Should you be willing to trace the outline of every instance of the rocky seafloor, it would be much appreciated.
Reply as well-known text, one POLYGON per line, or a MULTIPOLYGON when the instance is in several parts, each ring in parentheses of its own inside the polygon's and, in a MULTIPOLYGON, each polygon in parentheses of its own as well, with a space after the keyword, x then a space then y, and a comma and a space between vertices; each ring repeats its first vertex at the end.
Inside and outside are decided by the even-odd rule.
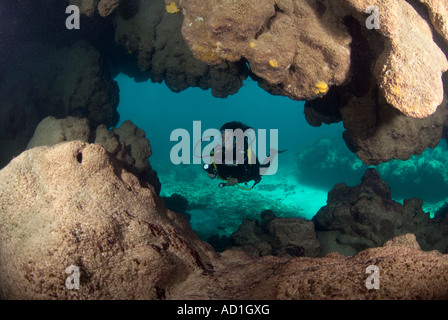
MULTIPOLYGON (((251 76, 265 91, 305 102, 305 117, 312 126, 343 121, 345 145, 367 166, 395 159, 406 160, 436 146, 448 136, 448 60, 448 11, 442 0, 373 0, 316 0, 298 1, 276 0, 220 0, 207 3, 196 0, 108 0, 30 1, 0 3, 0 22, 7 21, 0 35, 0 168, 0 299, 448 299, 448 220, 445 206, 432 219, 422 208, 423 200, 412 198, 400 203, 392 200, 390 188, 381 176, 401 170, 390 166, 382 172, 367 168, 356 186, 337 184, 328 193, 328 201, 311 220, 280 217, 274 209, 264 209, 264 197, 250 219, 245 220, 230 236, 214 237, 207 244, 193 231, 187 217, 159 195, 163 187, 149 161, 152 151, 145 133, 128 120, 117 129, 119 90, 113 76, 123 72, 138 81, 164 82, 175 93, 191 87, 210 89, 215 98, 236 94, 246 78, 251 76), (65 29, 67 5, 79 6, 81 13, 81 30, 65 29), (378 29, 365 28, 366 7, 374 4, 382 15, 378 29), (373 265, 380 269, 381 289, 368 289, 366 267, 373 265), (81 275, 78 289, 68 290, 66 267, 77 266, 81 275)), ((213 194, 206 194, 203 201, 214 202, 213 194)))

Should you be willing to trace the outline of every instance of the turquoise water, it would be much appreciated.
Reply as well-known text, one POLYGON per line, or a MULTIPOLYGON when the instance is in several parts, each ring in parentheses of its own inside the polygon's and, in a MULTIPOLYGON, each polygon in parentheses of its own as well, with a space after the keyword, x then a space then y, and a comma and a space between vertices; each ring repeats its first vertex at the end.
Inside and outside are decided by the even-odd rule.
MULTIPOLYGON (((311 219, 326 202, 328 192, 334 184, 342 182, 352 185, 358 184, 366 168, 346 147, 342 139, 343 124, 324 125, 317 129, 307 123, 303 114, 304 104, 284 97, 270 95, 249 78, 238 93, 225 99, 215 98, 209 92, 194 87, 180 93, 173 93, 163 84, 147 82, 138 83, 124 74, 116 77, 120 90, 120 124, 128 119, 145 131, 154 152, 149 162, 157 172, 162 185, 161 196, 167 197, 176 193, 187 199, 191 225, 204 240, 213 235, 229 235, 237 229, 244 218, 257 219, 262 210, 269 209, 279 216, 311 219), (170 150, 177 142, 170 141, 171 131, 181 128, 193 133, 193 121, 201 121, 202 132, 210 128, 219 129, 225 123, 236 119, 256 129, 278 129, 278 148, 289 150, 279 155, 276 175, 263 176, 261 183, 249 192, 236 187, 218 188, 218 179, 210 179, 199 164, 186 164, 174 165, 170 158, 170 150), (303 154, 307 148, 309 152, 303 161, 298 161, 299 154, 303 154)), ((413 197, 425 198, 433 194, 431 188, 438 191, 437 197, 425 202, 425 209, 434 213, 444 202, 448 184, 446 173, 448 158, 445 140, 438 147, 408 161, 392 161, 377 167, 383 178, 391 186, 393 197, 397 200, 413 197), (423 168, 434 167, 429 174, 423 168)), ((193 153, 194 141, 189 144, 193 153)))

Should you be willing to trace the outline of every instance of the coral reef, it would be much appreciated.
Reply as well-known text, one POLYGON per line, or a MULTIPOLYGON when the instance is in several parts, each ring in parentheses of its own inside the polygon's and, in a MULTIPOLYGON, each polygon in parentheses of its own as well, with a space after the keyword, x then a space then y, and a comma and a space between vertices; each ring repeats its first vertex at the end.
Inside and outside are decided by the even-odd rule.
POLYGON ((304 193, 302 188, 297 187, 296 182, 288 176, 292 171, 283 169, 273 177, 266 178, 251 191, 244 191, 238 188, 218 188, 219 181, 210 179, 199 165, 182 165, 176 166, 170 163, 157 163, 157 172, 164 172, 162 183, 163 187, 161 195, 167 198, 173 194, 178 194, 188 199, 188 212, 192 218, 190 222, 195 230, 203 240, 207 241, 212 235, 229 236, 238 229, 244 219, 257 220, 263 210, 273 210, 278 217, 284 217, 311 218, 321 206, 325 204, 326 192, 319 190, 318 197, 322 203, 313 204, 314 195, 312 191, 304 193), (300 200, 304 198, 310 198, 306 207, 300 200))
POLYGON ((403 204, 391 200, 391 191, 375 169, 368 169, 359 185, 350 188, 344 184, 338 184, 329 192, 327 203, 312 219, 318 232, 318 237, 321 241, 324 253, 335 250, 335 243, 344 246, 341 250, 354 252, 383 245, 386 241, 396 236, 408 233, 414 234, 423 251, 436 249, 443 252, 447 244, 448 238, 448 231, 446 218, 441 215, 432 220, 429 215, 422 210, 422 200, 416 198, 404 200, 403 204))
MULTIPOLYGON (((193 232, 184 217, 164 208, 153 187, 130 173, 100 145, 75 141, 49 146, 36 147, 22 153, 0 171, 0 268, 0 297, 4 299, 380 299, 448 299, 448 257, 438 252, 422 252, 413 235, 406 235, 390 240, 382 247, 362 251, 350 258, 334 253, 321 258, 285 258, 270 256, 252 259, 243 252, 230 250, 217 254, 193 232), (381 271, 381 288, 377 290, 366 289, 366 267, 374 263, 381 271), (79 267, 80 276, 79 289, 71 290, 65 286, 68 276, 66 269, 71 266, 79 267)), ((376 193, 386 197, 389 190, 370 172, 364 179, 374 181, 367 183, 376 193)), ((268 212, 263 215, 271 225, 276 219, 268 212)))
MULTIPOLYGON (((365 13, 360 13, 344 18, 352 36, 351 80, 347 85, 331 89, 327 96, 306 102, 305 111, 307 119, 311 125, 319 126, 323 123, 337 122, 342 120, 346 129, 344 136, 347 145, 366 165, 377 164, 394 159, 408 160, 412 155, 420 155, 427 147, 434 148, 438 144, 447 125, 448 110, 446 97, 447 91, 447 77, 440 74, 445 68, 440 69, 436 76, 431 75, 433 80, 423 79, 416 81, 414 80, 427 75, 410 76, 416 72, 432 72, 419 69, 424 60, 419 60, 418 67, 409 62, 414 58, 405 56, 411 53, 422 54, 435 54, 443 65, 447 65, 443 60, 447 58, 440 54, 440 48, 447 54, 448 48, 438 37, 436 32, 431 32, 422 20, 427 16, 425 9, 413 2, 414 10, 404 1, 399 1, 393 4, 404 8, 394 8, 397 17, 380 18, 383 28, 393 28, 393 38, 410 29, 402 23, 414 25, 413 21, 427 31, 412 39, 402 37, 402 49, 398 49, 399 43, 392 49, 393 40, 387 36, 386 39, 373 30, 366 29, 364 25, 365 13), (406 96, 411 99, 425 96, 433 101, 432 111, 425 105, 418 112, 424 111, 428 116, 424 119, 408 117, 404 114, 412 115, 413 107, 406 111, 394 104, 399 100, 402 93, 401 89, 395 92, 392 83, 405 87, 413 92, 406 96), (393 65, 408 64, 407 68, 414 68, 412 72, 403 68, 402 70, 407 73, 398 77, 391 71, 387 71, 388 61, 396 54, 398 54, 393 65), (428 41, 437 43, 439 49, 430 50, 415 41, 426 34, 428 41), (434 94, 434 87, 427 85, 436 80, 438 91, 434 94), (391 94, 395 96, 392 100, 384 97, 391 94), (445 88, 442 88, 442 77, 445 84, 445 88), (410 10, 412 14, 402 15, 410 10), (419 90, 427 90, 425 95, 419 90), (396 50, 403 50, 399 55, 396 50)), ((425 61, 432 64, 433 59, 425 61)), ((385 30, 378 32, 388 34, 385 30)), ((386 13, 387 9, 379 11, 386 13)), ((358 9, 363 9, 361 4, 358 9)))
POLYGON ((348 185, 356 184, 362 176, 367 168, 354 154, 347 150, 343 142, 339 139, 332 137, 327 137, 321 139, 299 151, 297 157, 297 179, 302 183, 316 186, 328 190, 333 187, 336 183, 344 182, 348 185))
MULTIPOLYGON (((396 189, 407 182, 399 179, 417 169, 424 177, 421 181, 435 198, 446 196, 448 180, 446 173, 446 157, 437 150, 429 150, 429 158, 412 158, 448 138, 448 10, 442 1, 430 0, 214 0, 205 4, 200 0, 97 0, 43 1, 25 0, 0 4, 0 61, 0 149, 0 299, 408 299, 448 299, 448 256, 448 223, 446 206, 431 219, 422 208, 422 200, 412 198, 400 203, 392 200, 391 190, 380 174, 396 189), (322 167, 312 165, 313 149, 304 150, 297 160, 311 170, 301 173, 303 178, 314 170, 330 174, 340 163, 356 176, 368 165, 376 165, 394 159, 411 160, 405 163, 389 162, 376 170, 368 169, 356 187, 338 184, 329 192, 327 203, 310 222, 297 217, 304 211, 288 184, 282 184, 279 194, 295 204, 287 207, 269 194, 273 184, 258 185, 260 192, 245 195, 226 187, 218 198, 215 185, 196 190, 210 180, 204 175, 191 182, 195 174, 172 172, 174 185, 169 191, 170 197, 160 198, 161 185, 148 160, 152 149, 145 133, 128 120, 118 128, 118 87, 112 77, 122 71, 137 79, 164 82, 175 93, 192 86, 210 90, 216 98, 235 94, 249 75, 270 93, 306 101, 305 116, 312 126, 343 121, 345 145, 359 157, 336 159, 343 149, 323 139, 319 144, 322 167), (216 236, 210 240, 225 251, 217 253, 194 232, 188 222, 212 209, 218 223, 217 229, 231 237, 216 236), (64 7, 69 3, 79 6, 83 15, 82 30, 71 32, 64 28, 64 7), (381 290, 367 290, 365 267, 374 264, 381 270, 381 290), (80 269, 81 282, 78 290, 66 288, 67 270, 71 265, 80 269), (377 29, 365 28, 369 4, 379 8, 380 20, 377 29), (228 203, 231 197, 239 206, 228 203)), ((201 222, 210 224, 211 218, 204 215, 201 222)))
POLYGON ((105 125, 98 126, 96 130, 91 130, 87 119, 74 117, 70 116, 64 119, 57 119, 51 116, 42 120, 37 127, 35 132, 27 147, 29 149, 38 146, 50 146, 61 142, 78 140, 88 143, 95 143, 103 145, 107 152, 120 161, 125 168, 139 177, 139 179, 149 183, 154 187, 157 194, 160 194, 161 185, 156 172, 152 169, 148 159, 152 154, 150 143, 146 137, 145 132, 134 125, 131 121, 127 120, 118 128, 114 127, 109 131, 105 125))
MULTIPOLYGON (((392 160, 374 167, 393 191, 393 199, 403 199, 417 196, 429 203, 434 203, 445 200, 447 196, 448 182, 448 176, 444 168, 448 166, 448 153, 445 142, 441 142, 435 149, 427 149, 421 156, 413 156, 406 161, 392 160)), ((337 183, 345 182, 348 186, 357 184, 367 168, 355 155, 345 148, 342 141, 334 137, 325 137, 298 152, 297 159, 297 174, 300 182, 329 190, 337 183)))
POLYGON ((435 202, 443 200, 447 197, 448 183, 448 175, 446 169, 448 166, 448 151, 445 146, 443 141, 436 149, 427 149, 421 157, 414 156, 406 161, 397 160, 388 162, 377 166, 377 170, 383 179, 387 182, 393 193, 394 198, 403 199, 411 194, 416 195, 428 202, 435 202))
MULTIPOLYGON (((248 60, 252 71, 258 76, 264 79, 264 87, 274 87, 273 91, 300 100, 311 100, 327 92, 330 86, 343 84, 349 79, 351 35, 342 21, 347 15, 351 15, 364 25, 366 20, 365 13, 368 6, 375 5, 381 14, 381 21, 377 30, 383 43, 383 49, 377 58, 374 70, 374 76, 379 89, 386 102, 409 116, 423 118, 434 113, 443 100, 443 92, 442 73, 448 69, 448 61, 441 49, 433 40, 431 27, 410 4, 403 0, 397 1, 367 1, 363 0, 341 1, 303 1, 299 2, 266 0, 241 2, 229 0, 217 1, 212 4, 213 8, 204 7, 202 1, 186 0, 179 3, 184 10, 185 18, 182 31, 187 42, 197 58, 210 63, 217 63, 223 60, 238 61, 243 57, 248 60)), ((432 9, 432 3, 425 3, 432 9)))

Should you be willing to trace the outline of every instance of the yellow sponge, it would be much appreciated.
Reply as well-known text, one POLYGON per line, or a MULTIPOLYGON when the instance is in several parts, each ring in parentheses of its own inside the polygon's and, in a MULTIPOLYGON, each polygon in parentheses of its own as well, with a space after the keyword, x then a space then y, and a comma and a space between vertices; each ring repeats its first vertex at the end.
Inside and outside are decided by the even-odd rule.
POLYGON ((279 65, 276 59, 273 59, 269 60, 269 65, 274 68, 278 68, 279 66, 279 65))
POLYGON ((170 4, 166 6, 166 11, 169 13, 178 13, 180 11, 176 4, 177 3, 171 2, 170 4))
POLYGON ((315 90, 315 92, 316 94, 321 93, 325 93, 327 92, 329 88, 328 89, 328 84, 324 82, 320 81, 321 82, 318 82, 315 86, 317 90, 315 90))

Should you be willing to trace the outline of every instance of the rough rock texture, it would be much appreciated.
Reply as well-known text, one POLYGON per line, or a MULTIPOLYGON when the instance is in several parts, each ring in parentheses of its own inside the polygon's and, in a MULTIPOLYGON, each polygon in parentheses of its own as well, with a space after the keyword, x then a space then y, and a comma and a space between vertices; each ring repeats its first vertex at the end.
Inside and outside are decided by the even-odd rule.
POLYGON ((133 175, 124 170, 118 162, 113 160, 102 146, 75 141, 61 144, 51 147, 39 147, 26 151, 12 161, 9 166, 0 171, 0 203, 1 209, 0 222, 0 294, 1 298, 30 299, 56 298, 61 299, 113 298, 118 299, 163 299, 171 285, 186 278, 194 270, 206 270, 210 268, 210 259, 214 254, 192 231, 184 218, 172 212, 156 207, 158 198, 152 186, 139 180, 133 175), (70 291, 65 287, 66 267, 76 264, 81 270, 81 289, 70 291))
POLYGON ((127 120, 118 128, 107 129, 105 125, 101 125, 95 130, 91 130, 87 118, 68 117, 64 119, 57 119, 51 116, 42 120, 37 127, 35 132, 27 147, 29 149, 38 146, 50 146, 61 142, 78 140, 84 142, 97 143, 103 145, 106 150, 117 159, 131 172, 137 175, 139 179, 150 183, 155 189, 157 194, 160 194, 161 185, 156 172, 152 169, 148 159, 152 154, 150 142, 146 137, 145 132, 134 125, 131 121, 127 120))
POLYGON ((302 1, 298 2, 269 0, 240 2, 231 0, 214 1, 211 8, 196 0, 174 1, 165 0, 167 4, 174 3, 183 10, 185 17, 182 32, 196 58, 210 63, 247 60, 253 73, 258 76, 260 85, 271 93, 286 95, 296 99, 312 100, 328 93, 330 97, 322 102, 312 101, 308 103, 307 119, 314 125, 343 121, 347 131, 344 137, 349 147, 365 164, 377 164, 394 158, 407 159, 414 154, 420 154, 428 147, 435 147, 441 139, 443 129, 446 125, 447 113, 442 77, 442 73, 448 69, 447 47, 436 38, 438 32, 444 37, 447 16, 443 5, 434 1, 424 1, 430 13, 431 19, 425 9, 402 0, 398 1, 380 0, 374 2, 362 0, 338 1, 302 1), (377 5, 380 15, 379 29, 366 29, 366 10, 369 5, 377 5))
MULTIPOLYGON (((368 169, 359 185, 352 187, 348 187, 344 184, 338 184, 329 192, 326 206, 321 208, 313 219, 324 253, 334 250, 333 242, 335 239, 338 244, 351 247, 354 252, 380 246, 390 239, 401 234, 414 233, 423 251, 436 249, 443 252, 447 244, 448 238, 447 218, 442 216, 432 219, 422 209, 423 200, 417 199, 411 199, 405 200, 403 205, 391 199, 391 192, 388 186, 380 177, 375 169, 368 169), (329 231, 333 231, 330 237, 321 234, 329 231), (326 248, 328 243, 331 249, 326 248), (324 239, 330 242, 322 241, 324 239)), ((352 251, 346 246, 343 250, 352 251)))
POLYGON ((258 257, 268 255, 274 255, 282 257, 298 257, 302 256, 315 257, 320 253, 320 244, 316 237, 313 222, 297 218, 276 218, 273 212, 266 210, 261 215, 261 224, 256 220, 244 220, 239 229, 230 236, 230 249, 235 250, 241 250, 252 256, 258 257))
POLYGON ((371 96, 352 100, 347 106, 341 109, 342 118, 344 119, 344 125, 347 130, 343 136, 349 149, 357 154, 360 159, 367 165, 376 165, 394 159, 408 160, 413 155, 420 155, 428 148, 435 148, 439 143, 442 137, 443 129, 447 126, 448 112, 448 103, 445 101, 437 110, 434 114, 423 119, 418 119, 407 117, 387 104, 378 104, 371 107, 372 113, 361 112, 359 107, 364 106, 366 101, 372 102, 371 96))
POLYGON ((0 167, 4 166, 12 157, 17 155, 25 149, 35 129, 40 121, 50 115, 59 118, 64 118, 70 115, 82 116, 88 119, 92 129, 101 124, 108 126, 114 125, 118 122, 119 116, 116 110, 118 103, 118 86, 110 77, 107 71, 102 65, 100 54, 94 47, 86 42, 82 41, 74 44, 70 47, 55 48, 34 43, 27 44, 20 56, 14 57, 18 60, 7 67, 8 78, 0 87, 0 114, 2 121, 0 128, 0 146, 3 151, 0 160, 0 167))
POLYGON ((430 0, 419 0, 427 6, 429 11, 432 24, 437 31, 444 39, 448 44, 448 7, 442 3, 444 1, 430 0))
POLYGON ((119 128, 114 127, 109 133, 104 125, 97 127, 95 141, 97 143, 104 143, 106 150, 115 156, 124 163, 126 168, 137 175, 141 179, 148 182, 153 185, 158 195, 161 189, 161 184, 155 172, 148 161, 148 159, 152 154, 152 149, 144 131, 140 129, 129 120, 125 120, 119 128))
POLYGON ((32 138, 28 144, 26 149, 30 149, 37 146, 52 145, 62 142, 67 141, 79 140, 85 142, 89 142, 91 134, 88 120, 84 118, 82 119, 70 116, 64 119, 59 120, 51 116, 49 116, 42 120, 37 127, 32 138))
POLYGON ((91 17, 95 15, 97 8, 97 6, 100 0, 70 0, 70 5, 75 5, 79 8, 81 13, 89 17, 91 17))
MULTIPOLYGON (((446 56, 433 40, 430 24, 409 4, 405 0, 394 1, 386 0, 370 1, 362 0, 336 1, 302 1, 296 2, 279 0, 247 1, 243 2, 231 0, 214 1, 210 8, 198 0, 175 1, 182 8, 185 16, 182 32, 196 58, 211 63, 225 61, 238 61, 243 57, 247 59, 254 73, 265 80, 263 87, 274 87, 274 92, 300 100, 309 100, 326 93, 330 86, 344 84, 349 77, 351 36, 343 23, 344 16, 353 15, 364 26, 366 19, 366 9, 371 5, 376 5, 381 15, 379 27, 376 31, 382 36, 384 46, 383 50, 377 58, 374 75, 381 92, 387 102, 408 116, 423 118, 433 113, 443 100, 443 86, 441 78, 442 73, 448 69, 448 62, 446 56)), ((440 16, 442 6, 434 7, 427 3, 440 16)))
POLYGON ((205 276, 198 273, 192 274, 188 279, 173 290, 170 298, 181 299, 342 299, 448 299, 447 283, 448 257, 438 252, 423 252, 415 248, 418 244, 414 242, 405 248, 400 240, 397 247, 393 242, 386 247, 365 250, 353 257, 344 257, 336 253, 330 254, 323 258, 298 258, 287 260, 270 256, 257 259, 247 259, 241 263, 245 257, 234 251, 227 251, 222 255, 220 267, 215 266, 215 273, 205 276), (380 289, 366 289, 367 278, 371 274, 366 274, 366 267, 373 264, 379 268, 380 276, 380 289))
POLYGON ((165 0, 119 1, 78 0, 84 13, 99 19, 99 6, 115 23, 115 42, 124 49, 120 57, 114 57, 115 68, 132 76, 139 81, 150 79, 156 82, 164 81, 171 90, 178 92, 194 85, 203 89, 211 88, 214 96, 225 97, 238 91, 248 74, 270 93, 284 95, 299 100, 307 100, 306 116, 311 125, 343 121, 346 129, 344 136, 347 146, 367 165, 385 162, 391 159, 407 159, 437 145, 448 125, 448 110, 446 96, 448 80, 442 81, 442 74, 448 69, 447 10, 442 2, 430 0, 375 0, 311 0, 301 1, 279 0, 252 0, 248 1, 220 0, 206 5, 200 0, 165 0), (370 30, 366 26, 366 20, 372 14, 365 11, 371 4, 379 9, 379 28, 370 30))
POLYGON ((172 91, 179 92, 191 87, 199 87, 203 89, 210 89, 215 97, 225 97, 238 91, 247 75, 247 69, 244 63, 234 63, 224 62, 215 66, 210 66, 194 58, 190 50, 182 37, 181 31, 183 15, 177 12, 169 13, 162 0, 142 0, 138 8, 134 8, 132 2, 123 4, 119 9, 115 21, 116 30, 115 35, 116 43, 126 48, 128 53, 137 57, 138 66, 141 72, 147 72, 152 81, 161 83, 163 80, 172 91))
MULTIPOLYGON (((125 72, 139 80, 164 81, 172 90, 178 92, 192 86, 212 89, 212 95, 225 97, 238 91, 248 74, 269 92, 307 100, 306 116, 312 125, 342 121, 347 130, 344 136, 347 145, 365 164, 376 164, 396 158, 405 160, 429 147, 436 146, 447 128, 448 113, 443 91, 447 92, 447 75, 443 89, 442 74, 448 67, 447 7, 443 1, 427 0, 314 0, 294 1, 286 0, 214 1, 206 5, 201 0, 148 0, 130 1, 108 0, 72 0, 89 19, 83 19, 83 31, 76 33, 54 32, 54 39, 71 38, 106 39, 96 42, 105 59, 111 61, 114 72, 125 72), (379 29, 366 29, 367 10, 368 5, 377 5, 380 14, 379 29)), ((22 151, 38 122, 49 115, 61 118, 76 112, 89 114, 89 120, 97 119, 94 128, 101 123, 111 126, 117 116, 112 106, 117 102, 112 80, 90 48, 87 53, 79 50, 61 61, 71 61, 65 69, 56 62, 56 68, 41 71, 53 79, 53 69, 71 82, 79 80, 82 92, 94 87, 95 95, 76 94, 74 100, 45 82, 46 77, 39 77, 45 92, 57 93, 28 102, 30 96, 37 94, 22 83, 13 85, 25 93, 22 97, 14 97, 15 116, 9 111, 1 112, 2 117, 23 118, 29 123, 28 131, 10 124, 4 124, 5 138, 0 133, 2 148, 13 152, 0 158, 0 166, 22 151), (70 112, 62 115, 54 113, 62 109, 56 97, 65 97, 64 104, 83 102, 78 106, 69 106, 70 112), (54 109, 43 115, 30 104, 44 103, 54 109), (83 72, 89 69, 102 76, 93 83, 83 72), (93 97, 95 110, 87 97, 93 97)), ((4 27, 0 38, 3 47, 11 42, 16 42, 17 26, 32 16, 37 5, 29 0, 22 0, 11 9, 6 6, 3 15, 8 16, 13 12, 15 22, 4 27)), ((29 46, 22 58, 8 49, 0 55, 9 57, 6 64, 15 59, 28 65, 23 69, 30 70, 41 64, 46 67, 63 56, 63 51, 52 54, 29 46), (29 55, 49 57, 37 63, 29 55)), ((58 13, 62 2, 46 0, 45 9, 34 15, 45 21, 50 8, 57 6, 58 13)), ((25 32, 31 40, 35 34, 46 37, 49 26, 25 32)), ((16 72, 5 72, 3 64, 0 68, 0 79, 5 83, 4 78, 16 72)), ((51 23, 58 26, 62 22, 55 18, 51 23)), ((74 83, 61 85, 75 88, 74 83)))
POLYGON ((148 163, 148 159, 152 154, 150 142, 146 137, 145 132, 141 129, 140 129, 129 120, 127 120, 118 128, 113 128, 112 133, 117 136, 120 144, 124 145, 124 147, 130 155, 133 160, 131 164, 136 167, 137 170, 142 171, 147 167, 148 163))
POLYGON ((319 126, 323 123, 330 123, 343 121, 345 130, 344 139, 349 149, 357 155, 366 165, 377 164, 394 159, 408 160, 412 155, 419 155, 428 147, 433 148, 438 145, 445 129, 448 125, 448 100, 446 95, 448 86, 448 76, 444 74, 445 92, 445 99, 435 113, 423 119, 408 117, 386 102, 374 78, 374 71, 376 63, 376 57, 381 54, 384 40, 379 37, 375 32, 369 30, 352 18, 347 18, 346 22, 353 37, 352 48, 352 81, 345 86, 331 89, 328 95, 322 98, 306 102, 305 107, 305 113, 307 121, 314 126, 319 126))
MULTIPOLYGON (((185 218, 161 206, 161 202, 150 185, 144 183, 128 172, 99 145, 76 141, 62 143, 49 147, 38 147, 25 151, 0 172, 0 297, 4 299, 421 299, 448 299, 448 257, 437 252, 422 252, 411 235, 389 241, 385 247, 365 250, 351 258, 334 253, 322 258, 297 258, 289 259, 270 256, 252 259, 243 252, 228 250, 219 256, 192 231, 185 218), (373 264, 380 269, 380 290, 366 289, 366 267, 373 264), (72 264, 80 268, 80 286, 77 291, 66 288, 66 268, 72 264)), ((378 192, 388 192, 379 186, 378 192)))
POLYGON ((380 16, 379 29, 375 30, 384 38, 384 49, 377 59, 374 70, 375 78, 380 90, 386 101, 406 115, 418 118, 423 118, 434 113, 444 98, 443 93, 442 73, 448 69, 447 57, 433 40, 433 33, 429 22, 420 16, 418 11, 407 2, 403 0, 379 0, 375 1, 357 0, 348 0, 347 2, 350 7, 362 14, 359 19, 359 23, 365 23, 365 10, 371 5, 377 6, 380 16))
POLYGON ((349 76, 350 60, 350 46, 351 38, 343 24, 324 3, 318 3, 314 1, 276 1, 272 0, 256 1, 239 1, 229 0, 215 1, 206 7, 200 0, 186 0, 181 2, 185 18, 182 31, 185 38, 196 58, 209 63, 219 63, 223 61, 238 61, 243 58, 247 60, 253 73, 263 79, 262 86, 273 93, 286 95, 294 99, 303 100, 311 99, 326 93, 330 86, 343 84, 349 76))
POLYGON ((98 5, 98 10, 99 14, 103 17, 106 17, 112 13, 119 5, 121 0, 101 0, 98 5))

